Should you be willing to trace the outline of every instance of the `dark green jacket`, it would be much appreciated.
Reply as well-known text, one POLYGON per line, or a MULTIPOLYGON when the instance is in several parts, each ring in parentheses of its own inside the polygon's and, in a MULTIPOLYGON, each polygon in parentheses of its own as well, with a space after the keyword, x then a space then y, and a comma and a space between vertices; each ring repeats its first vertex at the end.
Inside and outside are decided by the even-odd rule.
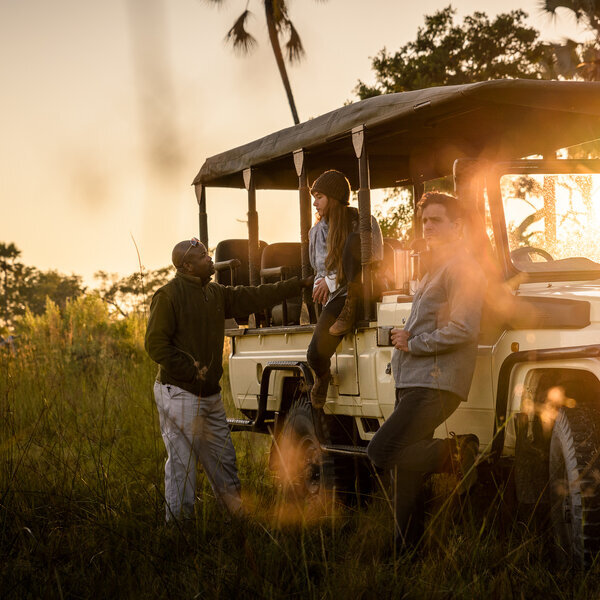
POLYGON ((219 382, 222 375, 222 358, 224 335, 224 320, 228 318, 243 317, 272 306, 289 297, 299 296, 301 292, 299 281, 295 278, 274 284, 264 284, 256 287, 244 286, 230 287, 211 282, 203 286, 199 278, 177 273, 173 279, 158 290, 153 296, 145 339, 145 348, 151 358, 160 365, 157 380, 164 384, 171 384, 198 395, 207 396, 217 393, 220 389, 219 382))

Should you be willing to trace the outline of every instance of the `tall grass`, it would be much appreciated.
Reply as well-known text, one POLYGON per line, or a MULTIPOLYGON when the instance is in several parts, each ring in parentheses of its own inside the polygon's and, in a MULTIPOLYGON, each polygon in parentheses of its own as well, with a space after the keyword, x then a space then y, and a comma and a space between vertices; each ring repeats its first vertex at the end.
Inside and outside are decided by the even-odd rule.
POLYGON ((61 312, 51 303, 42 317, 27 316, 21 321, 17 348, 0 351, 0 598, 382 598, 530 598, 543 595, 554 598, 596 598, 599 569, 578 575, 552 565, 545 532, 515 517, 516 510, 503 498, 507 489, 490 476, 477 489, 471 503, 460 506, 440 480, 435 481, 436 500, 424 543, 415 552, 395 555, 392 542, 392 513, 382 493, 363 507, 335 508, 312 520, 282 518, 282 499, 267 469, 269 439, 234 433, 242 482, 248 502, 256 508, 251 519, 231 522, 221 511, 201 475, 196 515, 193 520, 172 526, 163 525, 163 469, 165 456, 151 389, 156 367, 143 352, 144 319, 135 315, 123 320, 113 320, 97 297, 81 297, 61 312))

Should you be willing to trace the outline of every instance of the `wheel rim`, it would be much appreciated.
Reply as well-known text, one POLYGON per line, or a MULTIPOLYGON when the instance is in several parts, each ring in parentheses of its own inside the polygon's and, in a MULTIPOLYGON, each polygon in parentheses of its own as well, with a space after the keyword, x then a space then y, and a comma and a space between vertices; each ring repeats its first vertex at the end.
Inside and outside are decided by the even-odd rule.
POLYGON ((313 496, 318 494, 321 489, 321 462, 320 449, 312 437, 306 436, 301 440, 301 446, 303 455, 302 482, 304 487, 309 495, 313 496))

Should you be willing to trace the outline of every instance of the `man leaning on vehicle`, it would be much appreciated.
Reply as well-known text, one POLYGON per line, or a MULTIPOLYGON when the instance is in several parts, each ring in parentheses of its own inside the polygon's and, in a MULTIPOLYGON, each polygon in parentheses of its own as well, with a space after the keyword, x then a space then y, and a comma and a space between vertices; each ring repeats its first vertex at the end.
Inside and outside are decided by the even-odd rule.
POLYGON ((446 439, 433 439, 434 431, 467 399, 475 366, 481 313, 486 284, 484 276, 477 262, 468 252, 462 239, 462 223, 460 205, 455 197, 435 192, 425 193, 418 205, 422 218, 424 236, 428 249, 427 269, 414 296, 410 315, 403 329, 392 329, 391 338, 394 348, 392 366, 396 387, 396 404, 394 412, 382 425, 368 446, 369 459, 380 469, 396 469, 396 543, 399 547, 415 545, 421 535, 417 503, 425 474, 458 470, 464 476, 457 491, 462 494, 474 483, 476 472, 474 465, 479 443, 476 435, 452 436, 446 439))
POLYGON ((217 498, 233 515, 243 511, 234 449, 220 393, 225 319, 245 316, 272 306, 286 298, 300 296, 302 288, 312 286, 312 277, 302 280, 295 278, 273 284, 234 287, 221 285, 210 280, 215 271, 212 260, 203 244, 193 238, 176 244, 172 252, 172 261, 177 270, 175 277, 153 295, 144 345, 149 355, 159 366, 154 392, 159 415, 161 432, 166 447, 165 484, 166 520, 192 516, 196 491, 196 467, 199 459, 217 498))

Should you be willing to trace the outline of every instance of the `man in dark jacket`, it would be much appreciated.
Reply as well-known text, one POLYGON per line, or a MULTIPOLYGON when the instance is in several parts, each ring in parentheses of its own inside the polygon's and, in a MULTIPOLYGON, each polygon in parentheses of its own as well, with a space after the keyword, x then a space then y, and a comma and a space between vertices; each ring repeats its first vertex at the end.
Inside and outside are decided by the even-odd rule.
POLYGON ((295 278, 274 284, 255 286, 224 286, 210 281, 215 267, 205 247, 196 238, 176 244, 172 253, 172 261, 177 270, 175 277, 155 293, 151 305, 145 343, 148 354, 159 366, 154 392, 159 414, 161 431, 167 452, 165 479, 166 520, 193 515, 195 495, 197 460, 201 462, 216 496, 231 513, 238 513, 242 510, 235 452, 221 399, 219 382, 221 377, 225 319, 245 316, 274 305, 286 298, 300 296, 302 288, 312 286, 312 277, 300 281, 295 278))

